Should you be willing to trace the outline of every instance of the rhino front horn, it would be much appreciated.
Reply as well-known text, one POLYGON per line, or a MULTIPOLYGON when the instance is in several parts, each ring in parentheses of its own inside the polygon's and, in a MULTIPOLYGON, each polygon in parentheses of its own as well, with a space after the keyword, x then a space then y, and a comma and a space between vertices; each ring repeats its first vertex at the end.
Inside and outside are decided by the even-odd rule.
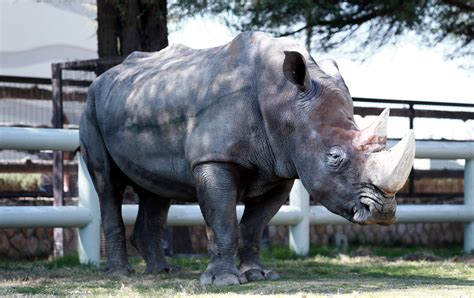
POLYGON ((387 194, 393 195, 402 188, 409 175, 413 165, 415 153, 415 140, 413 131, 411 129, 404 138, 389 150, 370 154, 365 167, 365 172, 369 181, 387 194))

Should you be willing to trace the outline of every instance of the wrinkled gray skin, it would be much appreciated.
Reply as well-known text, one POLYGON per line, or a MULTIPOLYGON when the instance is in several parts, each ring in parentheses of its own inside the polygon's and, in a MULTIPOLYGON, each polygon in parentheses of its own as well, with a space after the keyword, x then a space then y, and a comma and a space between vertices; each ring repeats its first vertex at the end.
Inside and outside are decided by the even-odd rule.
POLYGON ((393 220, 394 210, 384 214, 376 214, 360 201, 362 192, 376 200, 385 196, 377 188, 359 179, 368 153, 355 150, 350 142, 359 131, 354 122, 352 99, 333 61, 327 61, 317 64, 304 49, 289 39, 274 39, 262 33, 243 33, 225 46, 197 51, 177 44, 155 53, 133 53, 121 64, 101 75, 91 86, 80 130, 81 148, 100 199, 102 220, 106 241, 107 261, 106 270, 114 274, 127 274, 130 270, 127 259, 121 210, 122 194, 126 185, 132 185, 139 195, 139 212, 132 241, 146 261, 148 272, 169 271, 160 242, 169 206, 172 199, 199 203, 208 229, 210 264, 201 277, 201 284, 227 285, 266 279, 278 279, 278 274, 263 267, 259 258, 260 240, 264 227, 286 200, 295 178, 300 178, 308 191, 331 211, 359 223, 387 223, 393 220), (246 205, 241 223, 237 221, 235 209, 238 200, 246 205), (234 262, 236 254, 240 259, 239 270, 234 262))

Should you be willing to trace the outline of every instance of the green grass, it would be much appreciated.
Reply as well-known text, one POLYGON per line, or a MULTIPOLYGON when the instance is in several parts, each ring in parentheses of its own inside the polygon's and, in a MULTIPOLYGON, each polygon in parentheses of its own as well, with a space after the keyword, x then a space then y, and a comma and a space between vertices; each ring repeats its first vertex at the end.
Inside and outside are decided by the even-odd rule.
POLYGON ((291 295, 298 297, 327 296, 337 295, 355 297, 396 297, 400 296, 417 297, 425 296, 446 297, 474 297, 474 256, 460 256, 460 248, 425 251, 414 248, 387 248, 377 247, 348 249, 342 252, 330 247, 312 247, 309 257, 303 259, 296 256, 287 249, 280 247, 274 247, 263 252, 263 258, 268 267, 278 271, 283 279, 273 282, 268 281, 221 288, 199 286, 199 273, 206 268, 208 257, 180 257, 170 259, 173 266, 180 268, 177 273, 172 274, 148 275, 144 273, 145 264, 139 259, 133 259, 131 263, 137 272, 129 277, 117 278, 107 276, 94 267, 80 265, 76 256, 65 257, 52 261, 19 262, 0 261, 0 295, 94 295, 177 297, 197 296, 272 295, 285 297, 291 295), (422 256, 419 258, 434 257, 435 261, 406 261, 406 256, 422 256))

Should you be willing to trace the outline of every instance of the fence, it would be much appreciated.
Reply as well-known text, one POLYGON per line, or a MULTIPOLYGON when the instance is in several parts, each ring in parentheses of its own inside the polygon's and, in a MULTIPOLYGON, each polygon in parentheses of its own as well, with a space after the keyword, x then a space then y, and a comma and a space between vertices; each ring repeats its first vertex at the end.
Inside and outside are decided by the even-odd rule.
MULTIPOLYGON (((81 263, 99 264, 100 254, 100 216, 98 199, 82 157, 79 156, 79 201, 78 206, 29 207, 0 207, 0 228, 41 227, 79 227, 78 251, 81 263)), ((399 205, 397 212, 398 222, 465 222, 464 248, 465 252, 474 252, 474 142, 451 142, 417 141, 416 158, 448 159, 465 159, 464 194, 464 205, 399 205)), ((348 221, 327 211, 324 207, 310 206, 308 193, 304 189, 301 183, 297 181, 290 194, 289 205, 283 206, 270 223, 274 225, 290 225, 290 248, 299 255, 307 255, 309 248, 309 226, 313 224, 325 224, 348 223, 348 221)), ((79 147, 78 130, 21 128, 0 128, 0 149, 35 150, 51 150, 74 151, 79 147)), ((170 209, 168 220, 168 225, 195 225, 204 223, 203 219, 198 206, 181 205, 173 205, 170 209)), ((127 224, 133 224, 136 218, 138 210, 138 205, 123 205, 123 220, 127 224)), ((237 206, 237 213, 239 217, 243 214, 243 206, 237 206)))
MULTIPOLYGON (((53 64, 52 69, 52 79, 26 77, 0 76, 0 122, 0 126, 10 126, 49 127, 62 128, 64 124, 69 128, 77 128, 80 115, 83 109, 88 87, 97 74, 121 62, 121 58, 117 58, 69 62, 53 64)), ((408 119, 409 128, 414 128, 414 119, 425 118, 456 119, 466 121, 474 118, 474 104, 458 104, 446 102, 431 102, 360 98, 355 97, 354 101, 355 105, 354 113, 361 116, 378 115, 386 105, 391 107, 391 115, 395 117, 404 117, 408 119), (432 106, 437 106, 439 110, 434 110, 432 106), (378 108, 372 105, 377 102, 378 108), (450 108, 458 109, 450 111, 450 108)), ((63 161, 63 156, 62 152, 56 152, 51 156, 44 156, 53 160, 39 160, 39 157, 30 154, 26 164, 22 159, 26 156, 25 152, 0 151, 0 156, 3 161, 0 165, 0 172, 53 172, 53 187, 50 195, 54 194, 56 206, 63 205, 63 182, 66 173, 67 178, 71 177, 73 185, 77 171, 77 163, 70 160, 63 161)), ((430 170, 429 173, 415 170, 410 177, 408 189, 401 192, 408 192, 411 197, 415 194, 415 180, 436 175, 443 177, 461 177, 462 171, 440 171, 430 170)), ((28 195, 24 193, 13 193, 7 194, 3 192, 3 196, 28 195)), ((77 195, 72 192, 67 194, 71 197, 77 195)), ((441 195, 436 193, 437 198, 441 195)))

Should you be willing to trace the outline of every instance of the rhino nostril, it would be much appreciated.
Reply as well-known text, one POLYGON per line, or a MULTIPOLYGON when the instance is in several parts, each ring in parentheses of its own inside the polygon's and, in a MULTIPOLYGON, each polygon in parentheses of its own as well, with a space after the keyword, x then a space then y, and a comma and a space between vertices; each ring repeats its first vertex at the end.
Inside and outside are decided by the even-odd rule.
POLYGON ((353 216, 352 217, 354 221, 360 224, 366 224, 366 221, 370 218, 371 212, 370 213, 370 208, 368 205, 361 203, 363 204, 359 204, 353 207, 352 212, 353 212, 353 216))
POLYGON ((371 204, 370 203, 365 201, 361 201, 361 208, 364 208, 366 211, 370 212, 370 208, 371 204))
POLYGON ((365 197, 362 197, 360 200, 362 209, 363 208, 366 209, 367 212, 371 212, 373 211, 375 207, 374 206, 375 202, 369 198, 365 197))

